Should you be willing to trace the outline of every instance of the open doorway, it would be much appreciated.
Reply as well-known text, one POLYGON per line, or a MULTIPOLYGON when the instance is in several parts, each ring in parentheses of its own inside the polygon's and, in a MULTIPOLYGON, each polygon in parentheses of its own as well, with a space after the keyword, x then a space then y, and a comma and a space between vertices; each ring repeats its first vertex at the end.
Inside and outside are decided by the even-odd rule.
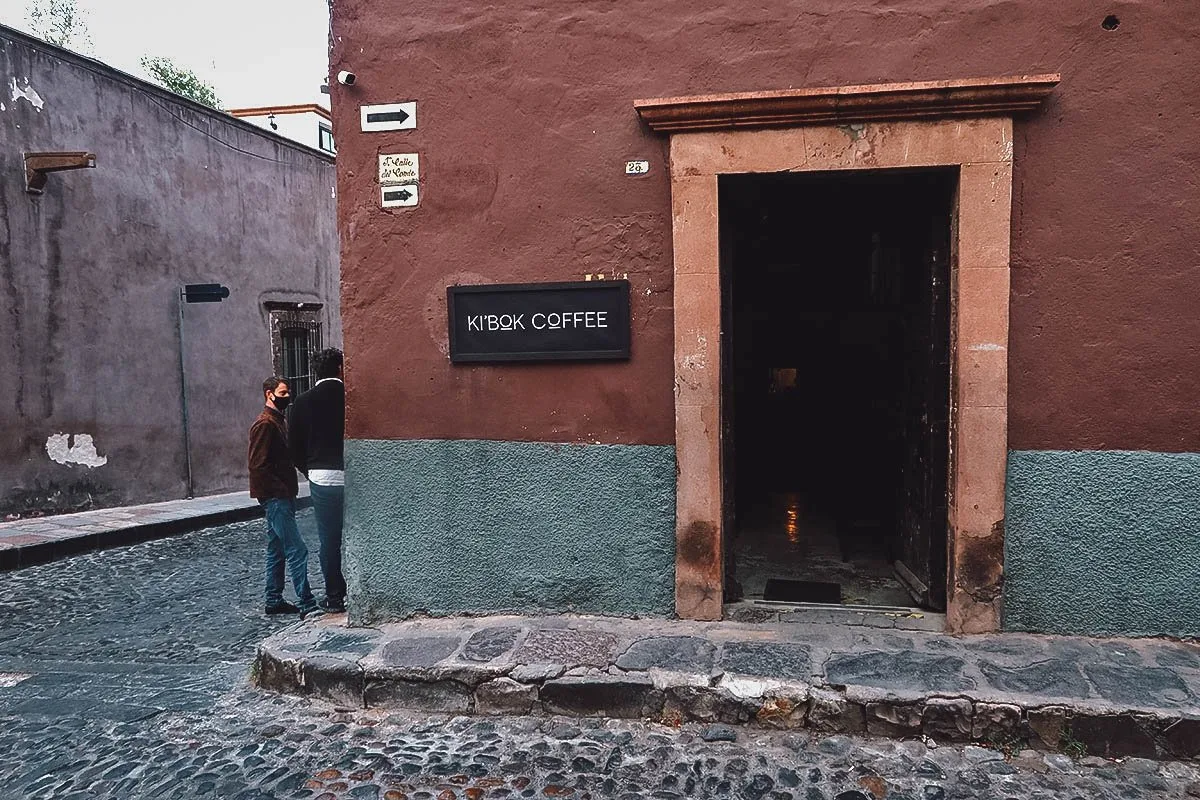
POLYGON ((726 175, 719 182, 722 295, 722 459, 725 505, 726 599, 945 608, 950 392, 950 233, 957 169, 726 175))

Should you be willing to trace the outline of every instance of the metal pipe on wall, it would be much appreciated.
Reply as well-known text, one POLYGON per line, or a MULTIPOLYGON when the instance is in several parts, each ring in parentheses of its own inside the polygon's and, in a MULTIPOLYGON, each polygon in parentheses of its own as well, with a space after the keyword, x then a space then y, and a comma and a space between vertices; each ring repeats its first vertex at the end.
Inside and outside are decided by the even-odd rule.
POLYGON ((177 295, 178 315, 179 361, 180 367, 183 440, 186 465, 186 498, 190 499, 194 496, 193 471, 190 449, 190 437, 185 356, 184 319, 185 288, 180 287, 177 295))

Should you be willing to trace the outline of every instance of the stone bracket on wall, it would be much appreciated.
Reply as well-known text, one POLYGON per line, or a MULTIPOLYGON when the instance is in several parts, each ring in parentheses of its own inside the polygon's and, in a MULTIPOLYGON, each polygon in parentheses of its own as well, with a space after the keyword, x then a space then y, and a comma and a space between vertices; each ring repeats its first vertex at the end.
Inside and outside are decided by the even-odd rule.
POLYGON ((49 173, 63 171, 96 167, 96 154, 83 151, 66 151, 64 152, 26 152, 24 156, 26 191, 31 194, 42 194, 49 173))
POLYGON ((719 620, 723 612, 723 487, 721 452, 721 309, 718 177, 729 174, 916 168, 954 168, 958 179, 952 235, 952 341, 947 600, 947 628, 958 633, 998 630, 1002 603, 1007 432, 1010 229, 1014 114, 1033 110, 1059 84, 1058 74, 774 91, 634 101, 639 116, 654 131, 669 134, 673 226, 676 442, 676 613, 684 619, 719 620))
POLYGON ((1022 76, 799 89, 635 100, 634 105, 639 115, 654 132, 706 131, 735 128, 784 126, 978 116, 1006 116, 1036 108, 1061 80, 1057 73, 1022 76))

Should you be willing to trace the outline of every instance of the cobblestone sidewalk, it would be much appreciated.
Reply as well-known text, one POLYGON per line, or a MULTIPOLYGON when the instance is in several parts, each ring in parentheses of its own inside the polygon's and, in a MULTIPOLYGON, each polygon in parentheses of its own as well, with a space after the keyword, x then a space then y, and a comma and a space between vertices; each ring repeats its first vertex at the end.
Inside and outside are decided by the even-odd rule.
MULTIPOLYGON (((37 517, 0 523, 0 571, 39 564, 72 554, 100 548, 125 545, 222 524, 255 518, 262 513, 258 502, 250 497, 248 492, 237 492, 134 506, 118 507, 77 513, 37 517)), ((307 483, 301 485, 301 501, 308 497, 307 483)))
POLYGON ((693 797, 726 800, 1162 800, 1200 796, 1199 770, 1191 764, 1130 759, 1125 761, 973 747, 931 746, 921 742, 750 730, 709 742, 711 731, 689 724, 680 729, 637 721, 535 717, 466 718, 357 710, 296 698, 267 699, 251 690, 237 689, 218 701, 210 715, 164 716, 144 721, 73 726, 34 720, 13 722, 0 737, 0 796, 52 800, 216 798, 223 800, 516 800, 558 798, 577 800, 680 800, 693 797))
MULTIPOLYGON (((0 799, 29 800, 267 800, 274 797, 316 800, 590 800, 694 797, 763 800, 1146 800, 1200 797, 1200 770, 1195 763, 1113 760, 1084 754, 1079 742, 1066 754, 1021 751, 1013 741, 982 748, 911 739, 905 741, 709 724, 539 716, 467 717, 370 709, 260 691, 245 681, 257 642, 288 622, 262 614, 262 523, 256 519, 141 544, 92 552, 0 575, 0 799)), ((316 544, 312 513, 304 512, 298 522, 311 548, 316 544)))
POLYGON ((1013 634, 961 637, 933 633, 807 623, 759 625, 586 617, 425 619, 367 629, 345 627, 343 615, 295 625, 270 637, 260 648, 255 670, 260 686, 324 698, 358 708, 401 708, 445 713, 544 713, 650 719, 670 724, 693 721, 899 737, 925 736, 941 742, 1006 742, 1053 750, 1076 743, 1094 755, 1191 758, 1200 753, 1200 646, 1161 640, 1105 640, 1013 634))

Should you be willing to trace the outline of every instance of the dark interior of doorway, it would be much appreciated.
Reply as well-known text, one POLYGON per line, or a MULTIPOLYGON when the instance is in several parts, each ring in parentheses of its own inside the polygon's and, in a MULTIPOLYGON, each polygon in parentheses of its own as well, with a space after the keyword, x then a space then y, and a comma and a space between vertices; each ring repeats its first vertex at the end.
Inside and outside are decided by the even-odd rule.
POLYGON ((945 608, 950 376, 950 236, 956 169, 733 175, 720 177, 719 194, 722 271, 722 463, 725 492, 726 599, 945 608))

